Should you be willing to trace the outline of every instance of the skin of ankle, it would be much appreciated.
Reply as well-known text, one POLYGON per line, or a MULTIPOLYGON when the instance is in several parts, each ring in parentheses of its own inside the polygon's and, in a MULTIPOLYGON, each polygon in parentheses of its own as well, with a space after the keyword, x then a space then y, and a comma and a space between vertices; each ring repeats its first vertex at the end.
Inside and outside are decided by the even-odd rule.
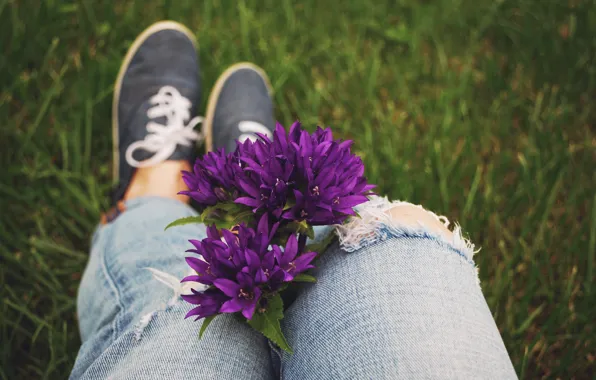
POLYGON ((183 195, 178 195, 177 193, 188 189, 182 178, 181 170, 191 171, 190 164, 186 161, 165 161, 155 166, 144 168, 140 168, 136 170, 124 196, 124 200, 128 200, 139 197, 146 196, 155 196, 174 199, 178 200, 184 203, 190 203, 190 197, 183 195))

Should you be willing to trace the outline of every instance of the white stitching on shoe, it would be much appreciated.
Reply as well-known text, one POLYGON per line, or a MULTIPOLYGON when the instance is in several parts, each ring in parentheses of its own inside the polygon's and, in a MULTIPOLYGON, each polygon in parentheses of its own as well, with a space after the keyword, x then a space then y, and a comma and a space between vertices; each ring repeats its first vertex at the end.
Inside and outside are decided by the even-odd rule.
POLYGON ((192 104, 188 99, 181 95, 179 91, 174 87, 170 86, 163 86, 150 100, 151 104, 156 104, 147 111, 147 116, 151 119, 159 117, 167 117, 166 125, 162 125, 158 123, 151 121, 147 124, 146 128, 149 133, 144 140, 136 141, 129 146, 126 151, 126 160, 128 164, 134 167, 146 167, 153 166, 166 160, 173 154, 178 144, 185 146, 190 146, 192 142, 203 139, 203 135, 194 131, 194 127, 203 121, 203 117, 197 116, 193 118, 185 126, 185 121, 190 119, 190 111, 192 104), (138 149, 142 149, 155 154, 151 158, 141 161, 136 160, 133 156, 134 151, 138 149))
POLYGON ((260 133, 266 136, 271 137, 272 133, 269 129, 260 123, 252 121, 242 121, 238 123, 238 128, 242 133, 239 138, 238 137, 239 142, 243 142, 247 139, 254 141, 257 139, 257 135, 254 133, 260 133))

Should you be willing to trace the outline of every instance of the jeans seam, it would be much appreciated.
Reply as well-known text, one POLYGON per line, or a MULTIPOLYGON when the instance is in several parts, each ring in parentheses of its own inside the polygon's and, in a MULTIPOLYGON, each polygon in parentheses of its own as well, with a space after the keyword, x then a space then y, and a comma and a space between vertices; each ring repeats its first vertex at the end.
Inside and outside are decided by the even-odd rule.
POLYGON ((279 348, 273 343, 268 339, 267 338, 267 342, 270 350, 273 355, 277 356, 279 361, 279 380, 283 380, 284 376, 283 371, 283 367, 282 360, 283 354, 279 348))
MULTIPOLYGON (((379 232, 384 233, 384 236, 377 237, 372 241, 361 243, 359 247, 354 251, 373 246, 395 239, 409 239, 428 240, 434 242, 442 248, 454 253, 467 263, 475 268, 475 264, 474 260, 464 253, 461 248, 453 246, 451 242, 446 241, 440 236, 426 231, 416 232, 406 231, 397 233, 387 226, 383 225, 379 228, 379 232)), ((348 253, 354 252, 351 250, 348 250, 339 243, 338 242, 339 248, 348 253)))
MULTIPOLYGON (((116 341, 116 336, 119 331, 119 319, 121 313, 124 308, 121 300, 121 296, 118 288, 115 283, 114 279, 109 272, 105 253, 108 249, 103 249, 105 250, 101 250, 101 265, 102 271, 115 297, 118 306, 118 310, 111 324, 112 328, 112 342, 116 341)), ((105 228, 109 228, 109 226, 105 226, 105 228)))
MULTIPOLYGON (((467 256, 458 248, 454 247, 448 242, 443 241, 438 237, 432 234, 428 233, 415 234, 413 233, 405 233, 402 235, 394 235, 385 240, 396 239, 413 239, 428 240, 432 241, 441 247, 447 250, 456 254, 468 264, 475 266, 475 262, 467 256)), ((380 241, 376 243, 383 242, 380 241)))

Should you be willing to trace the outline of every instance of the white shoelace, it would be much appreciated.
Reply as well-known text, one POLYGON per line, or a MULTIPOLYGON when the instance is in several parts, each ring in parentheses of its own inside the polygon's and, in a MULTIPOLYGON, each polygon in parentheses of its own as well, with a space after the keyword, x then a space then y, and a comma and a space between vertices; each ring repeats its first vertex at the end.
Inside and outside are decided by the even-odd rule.
POLYGON ((170 86, 163 86, 150 100, 151 104, 156 104, 147 111, 147 115, 151 120, 160 117, 166 117, 166 124, 164 125, 151 121, 147 124, 146 128, 149 133, 144 140, 136 141, 129 146, 126 151, 126 160, 128 164, 134 167, 144 167, 153 166, 168 159, 174 152, 178 144, 185 146, 190 146, 193 142, 203 138, 202 134, 194 131, 194 127, 199 123, 203 122, 204 118, 198 116, 193 118, 185 125, 186 120, 190 119, 190 111, 192 104, 188 99, 181 95, 179 91, 174 87, 170 86), (155 154, 151 158, 141 161, 136 160, 133 156, 134 150, 141 149, 155 154))

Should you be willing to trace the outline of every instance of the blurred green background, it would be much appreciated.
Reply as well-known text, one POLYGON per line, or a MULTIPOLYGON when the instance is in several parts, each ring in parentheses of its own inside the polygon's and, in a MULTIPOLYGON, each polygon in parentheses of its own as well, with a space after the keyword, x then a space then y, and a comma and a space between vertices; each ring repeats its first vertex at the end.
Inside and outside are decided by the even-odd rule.
POLYGON ((200 112, 204 111, 206 95, 220 73, 234 61, 251 60, 266 69, 274 86, 277 119, 286 124, 299 117, 309 129, 319 124, 331 125, 340 137, 354 139, 356 150, 364 159, 370 180, 392 198, 416 202, 459 223, 482 250, 476 255, 483 290, 520 378, 591 378, 596 364, 596 284, 593 277, 596 246, 596 8, 593 0, 444 0, 342 1, 238 0, 234 1, 0 0, 0 370, 0 379, 67 378, 80 345, 75 308, 76 290, 87 258, 90 236, 101 211, 107 209, 111 159, 110 114, 113 83, 127 47, 145 27, 162 18, 183 22, 198 35, 205 94, 200 112))

